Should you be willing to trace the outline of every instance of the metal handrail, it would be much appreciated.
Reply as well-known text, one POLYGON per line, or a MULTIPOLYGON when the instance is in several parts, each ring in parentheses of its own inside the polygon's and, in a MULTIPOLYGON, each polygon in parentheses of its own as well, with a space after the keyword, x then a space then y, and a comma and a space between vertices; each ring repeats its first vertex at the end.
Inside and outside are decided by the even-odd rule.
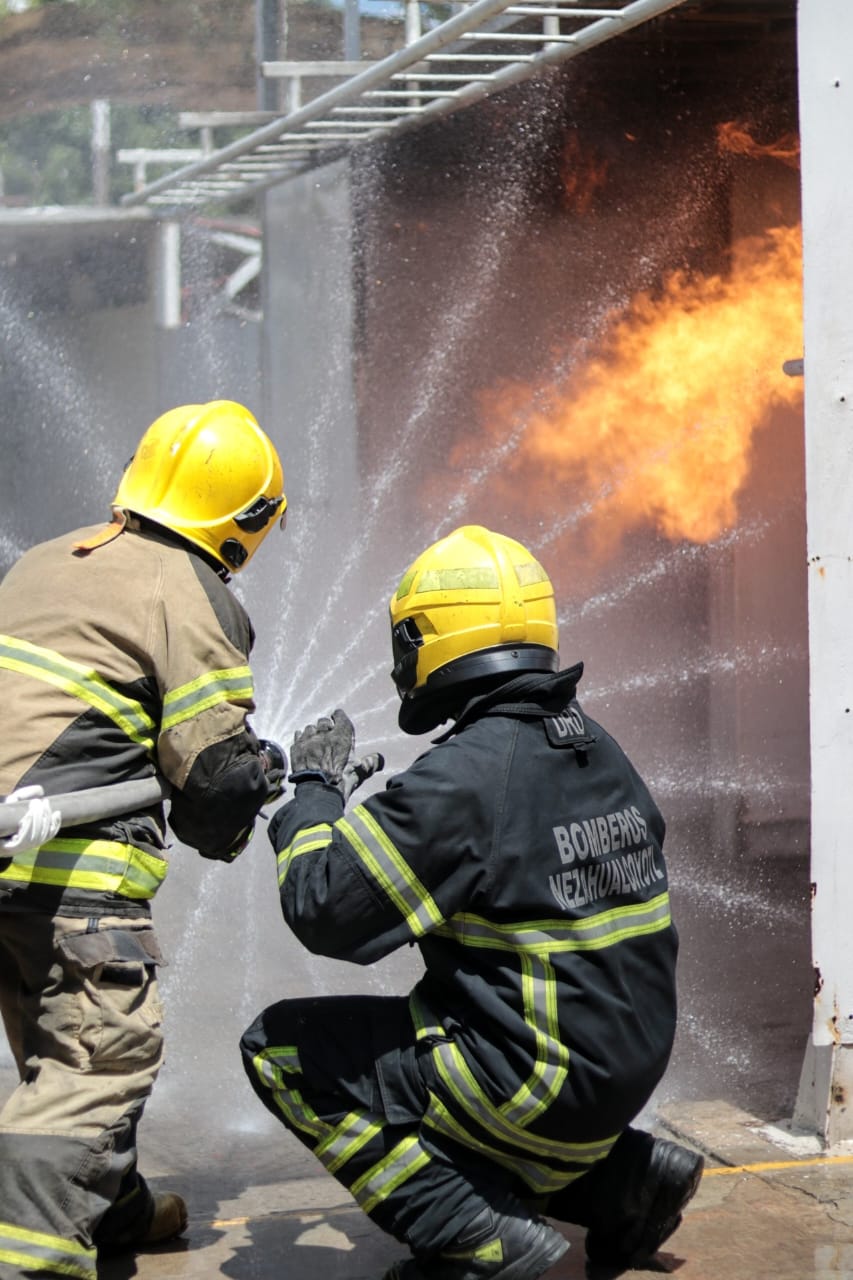
MULTIPOLYGON (((686 0, 628 0, 605 7, 579 6, 568 0, 473 0, 444 22, 383 59, 345 76, 341 83, 284 116, 272 120, 234 142, 148 184, 123 198, 124 205, 142 204, 170 216, 253 196, 273 185, 341 155, 364 142, 416 127, 508 88, 683 4, 686 0), (374 99, 392 97, 401 105, 379 111, 374 99), (466 50, 461 42, 479 44, 478 52, 466 50), (531 23, 541 20, 540 29, 531 30, 531 23)), ((263 63, 265 76, 294 75, 293 63, 263 63)), ((351 73, 352 62, 340 65, 351 73)), ((323 63, 324 74, 335 68, 323 63)))

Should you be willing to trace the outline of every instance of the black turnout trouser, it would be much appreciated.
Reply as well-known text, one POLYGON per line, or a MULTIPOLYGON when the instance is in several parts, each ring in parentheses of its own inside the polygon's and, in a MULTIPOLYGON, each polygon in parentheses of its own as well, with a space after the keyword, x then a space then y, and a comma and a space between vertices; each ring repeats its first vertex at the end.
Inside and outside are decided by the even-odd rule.
POLYGON ((424 1125, 429 1067, 418 1058, 429 1051, 429 1042, 416 1043, 406 997, 345 996, 283 1000, 262 1012, 241 1038, 241 1052, 251 1084, 265 1106, 308 1147, 382 1229, 426 1256, 446 1248, 485 1206, 512 1194, 531 1211, 589 1228, 608 1230, 630 1209, 647 1164, 652 1138, 640 1130, 626 1129, 607 1157, 550 1199, 537 1201, 512 1174, 424 1125))
POLYGON ((428 1101, 406 997, 347 996, 285 1000, 264 1010, 244 1034, 240 1047, 251 1084, 266 1107, 312 1151, 334 1177, 351 1192, 363 1210, 385 1231, 408 1244, 415 1253, 429 1254, 447 1247, 508 1182, 505 1170, 477 1160, 462 1147, 447 1143, 422 1124, 428 1101))

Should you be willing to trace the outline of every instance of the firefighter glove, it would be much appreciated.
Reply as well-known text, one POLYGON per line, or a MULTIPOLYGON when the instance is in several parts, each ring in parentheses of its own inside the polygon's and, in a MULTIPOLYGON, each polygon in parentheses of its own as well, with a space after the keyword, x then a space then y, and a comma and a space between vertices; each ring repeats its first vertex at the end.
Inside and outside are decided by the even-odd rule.
POLYGON ((278 799, 283 793, 288 767, 287 755, 282 747, 277 743, 270 740, 260 739, 258 743, 259 749, 259 756, 268 784, 268 793, 264 803, 268 804, 278 799))
POLYGON ((299 782, 312 777, 336 786, 340 784, 345 769, 351 758, 354 742, 354 727, 345 712, 339 709, 333 712, 331 717, 320 717, 315 724, 309 724, 303 730, 295 732, 291 748, 291 768, 290 781, 299 782))
POLYGON ((12 856, 38 848, 56 835, 61 826, 61 811, 52 808, 40 785, 32 785, 19 789, 3 798, 3 803, 27 803, 25 816, 20 820, 17 830, 13 835, 0 839, 0 849, 12 856))
POLYGON ((372 775, 384 769, 385 760, 381 753, 373 753, 351 762, 347 765, 343 773, 341 781, 338 787, 341 792, 345 806, 353 791, 372 775))
POLYGON ((321 781, 336 788, 346 804, 352 792, 368 778, 384 767, 384 758, 378 753, 367 755, 357 760, 352 759, 355 737, 354 727, 344 711, 338 709, 329 717, 324 717, 295 734, 291 748, 291 773, 288 780, 295 783, 312 779, 321 781))

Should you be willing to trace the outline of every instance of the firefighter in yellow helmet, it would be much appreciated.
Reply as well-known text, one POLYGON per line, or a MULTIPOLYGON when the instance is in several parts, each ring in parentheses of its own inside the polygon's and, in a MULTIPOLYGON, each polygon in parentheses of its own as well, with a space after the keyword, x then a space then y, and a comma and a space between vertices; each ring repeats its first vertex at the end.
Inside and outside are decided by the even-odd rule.
POLYGON ((257 739, 247 718, 254 709, 250 652, 254 633, 245 611, 225 583, 243 568, 286 511, 282 470, 276 448, 246 407, 222 400, 173 408, 149 426, 118 485, 109 525, 74 531, 26 551, 0 584, 0 708, 0 794, 28 802, 27 814, 11 837, 0 839, 0 1008, 21 1081, 0 1111, 0 1276, 95 1276, 98 1250, 143 1246, 179 1234, 187 1224, 186 1205, 176 1193, 152 1193, 136 1169, 136 1127, 162 1062, 163 1045, 156 973, 161 957, 151 918, 151 901, 167 873, 170 855, 163 804, 132 805, 116 815, 65 828, 48 797, 116 784, 117 789, 159 776, 170 791, 169 826, 176 837, 205 857, 231 862, 246 845, 261 807, 280 794, 287 765, 280 747, 257 739))
POLYGON ((390 605, 395 684, 401 697, 399 725, 411 734, 451 725, 385 789, 343 813, 351 790, 377 766, 376 757, 353 760, 353 725, 340 709, 297 732, 290 750, 295 795, 270 822, 285 921, 310 951, 367 965, 410 943, 419 947, 426 971, 408 997, 355 996, 281 1001, 262 1012, 241 1040, 245 1067, 257 1095, 353 1194, 375 1223, 411 1248, 411 1256, 390 1267, 385 1280, 535 1280, 564 1254, 568 1241, 544 1216, 584 1225, 590 1267, 644 1267, 676 1227, 701 1175, 702 1157, 631 1126, 666 1069, 674 1036, 677 938, 671 917, 663 851, 664 821, 645 784, 616 742, 577 702, 582 664, 560 671, 554 592, 546 571, 525 546, 502 534, 469 524, 430 546, 405 573, 390 605))

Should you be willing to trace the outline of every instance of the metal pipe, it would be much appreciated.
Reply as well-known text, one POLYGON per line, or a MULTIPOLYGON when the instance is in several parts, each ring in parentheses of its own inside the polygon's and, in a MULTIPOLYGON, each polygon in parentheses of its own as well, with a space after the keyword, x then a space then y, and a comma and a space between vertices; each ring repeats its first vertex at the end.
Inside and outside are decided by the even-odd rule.
POLYGON ((359 61, 361 52, 360 17, 359 0, 344 0, 343 31, 344 59, 348 61, 359 61))
POLYGON ((281 21, 280 0, 255 0, 255 39, 258 71, 256 77, 256 97, 257 105, 260 110, 275 110, 278 106, 278 86, 267 82, 261 71, 264 62, 275 60, 280 53, 281 21))
POLYGON ((509 14, 538 17, 544 14, 557 14, 562 17, 569 18, 585 18, 589 17, 621 19, 624 10, 609 10, 564 8, 544 9, 534 5, 522 5, 509 6, 505 12, 509 14))
POLYGON ((182 230, 180 222, 172 218, 161 223, 158 228, 157 249, 157 268, 156 313, 159 327, 168 330, 178 329, 181 324, 181 242, 182 230))
MULTIPOLYGON (((168 783, 158 776, 81 790, 47 797, 52 808, 61 812, 62 828, 78 826, 105 818, 154 806, 168 798, 170 791, 168 783)), ((27 813, 28 801, 0 804, 0 837, 7 837, 14 834, 27 813)))
POLYGON ((92 157, 93 179, 93 197, 95 205, 104 206, 109 204, 110 128, 110 102, 103 99, 94 99, 91 104, 92 120, 92 157))

